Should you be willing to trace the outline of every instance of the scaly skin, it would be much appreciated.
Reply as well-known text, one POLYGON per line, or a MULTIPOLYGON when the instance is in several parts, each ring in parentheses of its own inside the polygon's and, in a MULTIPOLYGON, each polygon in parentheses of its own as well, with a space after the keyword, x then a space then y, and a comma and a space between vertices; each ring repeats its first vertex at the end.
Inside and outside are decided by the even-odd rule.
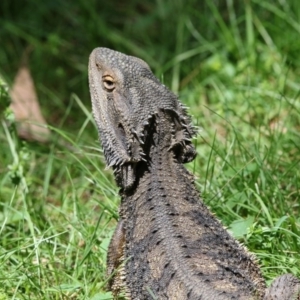
POLYGON ((133 300, 154 299, 194 300, 203 299, 266 299, 299 299, 300 280, 289 274, 279 277, 267 291, 259 268, 254 258, 237 242, 228 233, 202 202, 194 185, 194 177, 184 168, 183 163, 193 160, 196 154, 191 139, 195 133, 190 123, 190 119, 174 94, 159 82, 144 61, 109 49, 97 48, 91 54, 89 64, 89 77, 94 117, 98 127, 107 162, 113 169, 121 194, 120 220, 110 245, 108 255, 108 276, 113 275, 108 286, 116 297, 121 293, 125 294, 125 298, 133 300))

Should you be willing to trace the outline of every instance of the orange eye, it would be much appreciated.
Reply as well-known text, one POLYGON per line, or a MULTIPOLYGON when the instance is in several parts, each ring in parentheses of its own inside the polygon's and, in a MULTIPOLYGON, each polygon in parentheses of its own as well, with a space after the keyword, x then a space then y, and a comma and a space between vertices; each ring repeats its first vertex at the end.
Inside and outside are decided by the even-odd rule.
POLYGON ((102 81, 103 81, 103 85, 106 90, 110 92, 114 90, 115 86, 115 83, 112 77, 108 75, 107 76, 103 76, 102 81))

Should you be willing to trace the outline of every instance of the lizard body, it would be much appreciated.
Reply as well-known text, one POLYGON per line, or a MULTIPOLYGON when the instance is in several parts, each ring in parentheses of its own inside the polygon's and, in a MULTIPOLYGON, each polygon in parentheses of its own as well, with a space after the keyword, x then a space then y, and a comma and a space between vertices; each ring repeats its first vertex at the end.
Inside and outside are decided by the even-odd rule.
POLYGON ((89 64, 89 79, 94 117, 98 128, 108 166, 112 166, 121 197, 120 219, 108 250, 108 276, 112 276, 109 286, 115 296, 124 293, 127 300, 160 299, 190 300, 207 299, 225 300, 230 299, 262 299, 266 300, 279 299, 285 300, 300 299, 299 291, 300 283, 298 279, 288 273, 275 280, 271 287, 266 290, 265 283, 257 263, 253 256, 228 233, 200 199, 194 184, 194 178, 182 164, 193 160, 196 154, 191 138, 195 135, 190 118, 176 96, 158 81, 144 61, 106 48, 96 48, 91 54, 89 64))

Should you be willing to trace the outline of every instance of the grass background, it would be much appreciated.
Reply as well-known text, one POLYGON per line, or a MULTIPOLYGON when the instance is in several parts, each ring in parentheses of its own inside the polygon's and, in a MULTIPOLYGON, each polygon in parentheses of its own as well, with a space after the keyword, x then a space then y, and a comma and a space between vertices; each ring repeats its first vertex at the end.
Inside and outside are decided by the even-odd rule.
POLYGON ((206 203, 229 230, 257 256, 268 285, 274 277, 288 272, 300 276, 300 220, 299 216, 300 190, 300 132, 300 82, 300 5, 297 0, 195 1, 130 1, 116 6, 114 2, 88 1, 40 1, 28 0, 21 10, 17 1, 2 1, 0 5, 0 70, 1 78, 0 111, 0 299, 111 299, 110 294, 105 292, 105 268, 106 252, 110 237, 116 224, 119 199, 111 172, 104 170, 105 165, 97 137, 97 132, 90 114, 90 104, 87 80, 87 64, 89 52, 98 45, 108 47, 145 59, 160 79, 173 90, 190 109, 194 123, 199 126, 199 134, 195 142, 198 153, 196 160, 187 166, 197 177, 197 185, 206 203), (13 117, 8 109, 9 99, 7 92, 20 63, 23 52, 29 47, 33 49, 29 62, 41 105, 52 132, 52 142, 44 145, 22 141, 16 135, 13 117))

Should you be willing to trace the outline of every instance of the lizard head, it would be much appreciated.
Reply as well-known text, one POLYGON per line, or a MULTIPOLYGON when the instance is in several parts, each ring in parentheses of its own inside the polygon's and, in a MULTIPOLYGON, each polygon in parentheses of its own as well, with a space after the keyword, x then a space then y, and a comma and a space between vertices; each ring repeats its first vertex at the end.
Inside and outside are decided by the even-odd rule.
POLYGON ((93 113, 98 129, 108 167, 113 167, 118 185, 126 191, 131 189, 136 179, 136 166, 145 160, 146 153, 145 142, 150 127, 155 115, 161 110, 168 111, 174 120, 173 129, 173 145, 170 145, 170 149, 179 149, 182 162, 191 161, 196 155, 190 139, 195 133, 190 124, 190 119, 174 94, 170 91, 154 76, 146 62, 138 58, 130 56, 105 48, 95 48, 89 57, 89 82, 93 113))

